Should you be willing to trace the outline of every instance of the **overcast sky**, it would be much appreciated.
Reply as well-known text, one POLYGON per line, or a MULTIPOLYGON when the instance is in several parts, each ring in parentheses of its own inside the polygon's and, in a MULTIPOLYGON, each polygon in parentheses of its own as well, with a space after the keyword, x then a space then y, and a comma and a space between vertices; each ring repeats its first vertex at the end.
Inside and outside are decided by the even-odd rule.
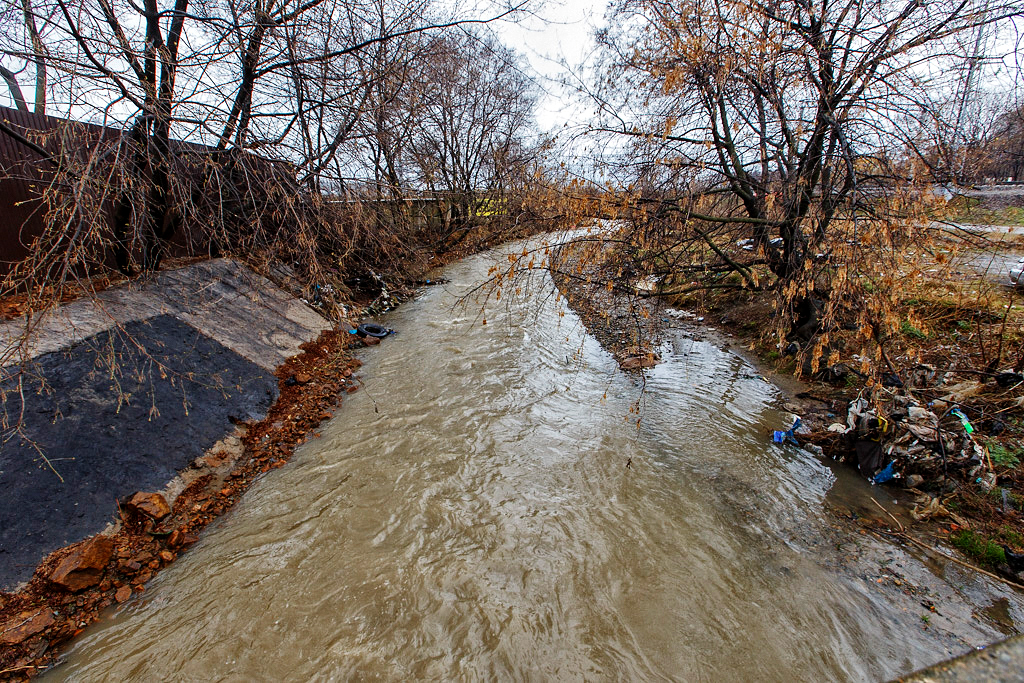
POLYGON ((545 91, 539 103, 537 119, 542 130, 549 131, 559 128, 565 123, 572 123, 577 112, 570 99, 557 83, 565 77, 564 63, 574 68, 585 61, 594 49, 593 34, 595 27, 602 26, 607 0, 566 0, 562 2, 549 2, 539 6, 534 16, 524 16, 518 23, 503 22, 494 28, 504 43, 524 55, 538 76, 538 83, 545 91))

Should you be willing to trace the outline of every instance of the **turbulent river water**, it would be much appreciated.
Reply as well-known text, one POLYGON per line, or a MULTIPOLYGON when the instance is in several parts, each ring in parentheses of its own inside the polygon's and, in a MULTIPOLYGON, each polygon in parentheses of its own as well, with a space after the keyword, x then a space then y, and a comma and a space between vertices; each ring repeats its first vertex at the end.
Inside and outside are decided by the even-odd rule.
POLYGON ((828 567, 835 543, 824 502, 836 475, 807 452, 772 445, 765 432, 781 425, 777 389, 756 377, 743 359, 679 329, 662 350, 665 361, 648 372, 644 393, 557 302, 544 275, 538 275, 529 291, 496 304, 456 307, 459 297, 484 279, 493 254, 470 258, 445 269, 450 284, 429 288, 383 320, 400 333, 363 354, 365 389, 348 397, 336 417, 285 466, 259 481, 232 513, 208 530, 197 545, 147 586, 147 591, 85 632, 50 677, 74 680, 511 680, 878 680, 944 658, 948 647, 871 592, 871 584, 828 567))

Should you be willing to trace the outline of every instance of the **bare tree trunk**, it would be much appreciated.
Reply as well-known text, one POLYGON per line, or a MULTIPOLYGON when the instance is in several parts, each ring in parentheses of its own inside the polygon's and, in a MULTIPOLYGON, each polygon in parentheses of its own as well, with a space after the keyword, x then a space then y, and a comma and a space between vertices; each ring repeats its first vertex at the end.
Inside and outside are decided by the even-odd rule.
POLYGON ((29 111, 15 74, 1 65, 0 66, 0 75, 6 82, 16 107, 20 111, 25 112, 29 111))
POLYGON ((22 0, 25 23, 33 47, 34 57, 33 62, 35 69, 35 113, 44 115, 46 107, 47 74, 45 61, 46 49, 38 31, 32 6, 30 0, 22 0))

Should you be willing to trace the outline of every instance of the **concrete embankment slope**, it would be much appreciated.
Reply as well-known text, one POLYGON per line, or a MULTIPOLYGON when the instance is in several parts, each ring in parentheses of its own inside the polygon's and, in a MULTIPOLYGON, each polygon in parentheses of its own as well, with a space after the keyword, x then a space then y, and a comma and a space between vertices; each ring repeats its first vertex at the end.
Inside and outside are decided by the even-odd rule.
POLYGON ((236 261, 219 259, 156 274, 145 282, 108 290, 93 299, 73 302, 30 322, 24 318, 0 324, 0 351, 8 361, 0 371, 4 425, 0 461, 0 590, 29 579, 40 560, 50 552, 99 532, 118 515, 117 501, 136 491, 162 488, 174 475, 235 429, 232 422, 261 420, 278 395, 274 369, 331 324, 307 306, 236 261), (26 342, 24 332, 31 323, 32 331, 26 342))
POLYGON ((1018 683, 1024 679, 1024 636, 1018 635, 992 645, 982 650, 976 650, 959 657, 940 663, 899 679, 895 683, 1018 683))

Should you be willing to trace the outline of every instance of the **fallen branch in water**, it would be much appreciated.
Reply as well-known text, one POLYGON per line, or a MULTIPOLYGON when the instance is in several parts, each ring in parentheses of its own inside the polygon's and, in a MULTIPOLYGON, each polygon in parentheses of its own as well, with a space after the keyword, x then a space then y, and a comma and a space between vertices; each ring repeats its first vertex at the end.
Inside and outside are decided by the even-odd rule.
POLYGON ((871 497, 872 502, 883 512, 892 519, 895 524, 897 525, 898 529, 901 533, 905 531, 905 528, 900 521, 896 518, 887 510, 873 497, 871 497))

